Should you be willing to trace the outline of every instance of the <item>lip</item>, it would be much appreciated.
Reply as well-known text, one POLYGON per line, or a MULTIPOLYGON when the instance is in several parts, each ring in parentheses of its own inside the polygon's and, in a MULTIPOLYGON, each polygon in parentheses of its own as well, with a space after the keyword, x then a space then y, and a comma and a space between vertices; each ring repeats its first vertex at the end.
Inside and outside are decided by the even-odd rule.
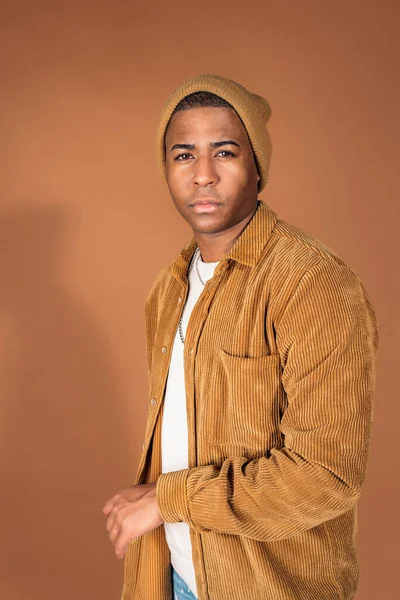
POLYGON ((192 204, 193 210, 194 212, 199 213, 207 213, 214 212, 219 208, 219 204, 212 202, 200 202, 202 203, 197 203, 193 205, 192 204))
POLYGON ((221 204, 211 199, 203 199, 197 201, 190 205, 196 213, 210 212, 214 212, 220 205, 221 204))
POLYGON ((211 198, 202 198, 192 203, 192 206, 195 206, 201 204, 219 204, 219 203, 211 198))

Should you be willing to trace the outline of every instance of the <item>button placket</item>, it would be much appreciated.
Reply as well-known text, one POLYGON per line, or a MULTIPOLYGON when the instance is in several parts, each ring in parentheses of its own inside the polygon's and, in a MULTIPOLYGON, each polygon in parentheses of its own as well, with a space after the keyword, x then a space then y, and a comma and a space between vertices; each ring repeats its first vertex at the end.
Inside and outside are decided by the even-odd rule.
MULTIPOLYGON (((205 318, 207 318, 208 309, 211 302, 220 283, 224 273, 229 266, 228 262, 224 267, 219 273, 217 278, 212 278, 206 282, 206 286, 200 295, 198 302, 201 301, 203 305, 203 324, 205 318)), ((194 352, 194 348, 190 347, 188 350, 188 356, 193 357, 194 352)))

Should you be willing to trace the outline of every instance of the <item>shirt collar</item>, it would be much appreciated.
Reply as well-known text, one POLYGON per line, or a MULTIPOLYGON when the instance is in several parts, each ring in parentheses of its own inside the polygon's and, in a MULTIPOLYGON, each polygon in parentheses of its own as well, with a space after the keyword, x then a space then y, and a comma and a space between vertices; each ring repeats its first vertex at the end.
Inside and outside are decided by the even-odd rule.
MULTIPOLYGON (((257 208, 252 218, 248 223, 229 251, 225 256, 225 259, 231 259, 243 264, 251 267, 256 264, 265 246, 269 239, 278 217, 276 213, 266 204, 258 198, 257 203, 257 208)), ((180 253, 176 255, 170 264, 170 269, 172 273, 179 278, 183 278, 187 271, 190 260, 197 246, 196 240, 193 236, 183 247, 180 253)))

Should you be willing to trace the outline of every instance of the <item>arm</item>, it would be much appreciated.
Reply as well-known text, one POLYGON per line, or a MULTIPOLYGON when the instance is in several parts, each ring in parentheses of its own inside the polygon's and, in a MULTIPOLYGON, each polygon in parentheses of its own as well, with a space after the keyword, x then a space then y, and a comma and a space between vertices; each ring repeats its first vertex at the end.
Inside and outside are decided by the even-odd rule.
POLYGON ((146 346, 146 358, 148 379, 150 379, 152 359, 152 352, 154 345, 154 338, 156 333, 159 316, 160 299, 163 293, 163 289, 169 269, 169 265, 168 265, 159 271, 149 291, 145 300, 144 314, 145 320, 146 346))
POLYGON ((285 446, 271 449, 267 455, 252 461, 243 457, 227 458, 220 467, 211 465, 162 474, 157 481, 157 500, 162 518, 167 522, 185 522, 198 531, 211 530, 227 534, 234 534, 264 541, 280 540, 292 536, 337 516, 351 508, 359 498, 367 464, 373 413, 378 336, 376 317, 362 283, 348 267, 322 258, 317 264, 302 277, 276 328, 276 342, 283 366, 282 381, 288 400, 288 406, 280 421, 285 446))
MULTIPOLYGON (((131 540, 151 531, 162 524, 162 519, 158 509, 156 498, 156 483, 139 484, 138 474, 135 479, 135 485, 121 490, 106 502, 103 508, 103 512, 107 518, 106 526, 111 541, 114 545, 117 558, 123 558, 131 540)), ((163 284, 168 270, 168 265, 158 273, 150 289, 145 302, 146 350, 148 375, 150 378, 152 358, 152 350, 159 317, 158 307, 163 284)))

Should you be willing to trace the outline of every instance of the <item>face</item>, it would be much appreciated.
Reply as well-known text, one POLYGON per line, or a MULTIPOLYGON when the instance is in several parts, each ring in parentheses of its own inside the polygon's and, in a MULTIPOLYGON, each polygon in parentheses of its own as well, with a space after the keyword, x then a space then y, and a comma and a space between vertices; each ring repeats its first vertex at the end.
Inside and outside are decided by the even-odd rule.
POLYGON ((170 121, 166 135, 166 168, 167 182, 174 204, 181 215, 189 224, 195 232, 212 234, 224 231, 239 223, 256 210, 259 175, 246 129, 235 111, 227 107, 202 107, 177 112, 170 121), (209 200, 215 205, 199 207, 194 204, 200 200, 209 200))

